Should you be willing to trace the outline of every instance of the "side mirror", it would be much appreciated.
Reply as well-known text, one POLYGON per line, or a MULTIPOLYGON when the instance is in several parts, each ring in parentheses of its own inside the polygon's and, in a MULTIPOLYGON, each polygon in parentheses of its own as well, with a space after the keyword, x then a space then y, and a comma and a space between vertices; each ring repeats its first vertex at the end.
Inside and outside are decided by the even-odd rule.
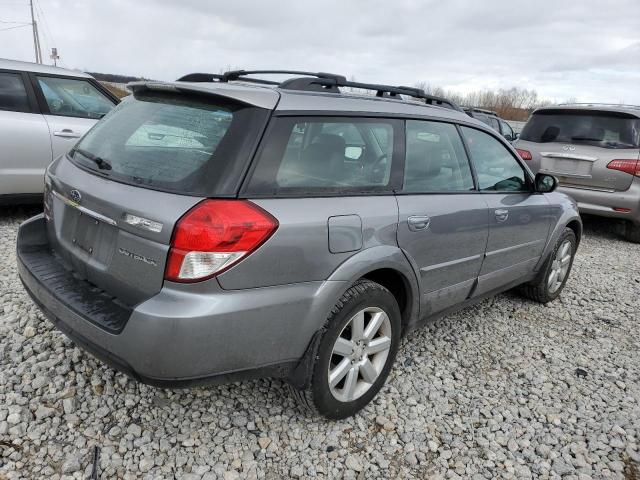
POLYGON ((521 133, 515 132, 514 131, 513 138, 515 140, 517 140, 519 138, 520 134, 521 133))
POLYGON ((557 187, 557 181, 554 176, 542 173, 538 173, 535 177, 535 186, 536 192, 542 193, 546 193, 553 192, 557 187))

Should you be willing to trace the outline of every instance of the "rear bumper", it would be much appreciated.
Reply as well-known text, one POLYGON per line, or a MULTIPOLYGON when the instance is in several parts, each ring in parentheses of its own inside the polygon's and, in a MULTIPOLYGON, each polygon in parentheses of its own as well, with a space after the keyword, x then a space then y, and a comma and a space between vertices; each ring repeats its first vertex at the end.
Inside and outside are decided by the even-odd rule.
POLYGON ((582 213, 627 220, 640 225, 640 179, 634 179, 629 189, 624 191, 608 192, 575 188, 564 186, 559 187, 558 191, 566 194, 571 197, 577 202, 579 210, 582 213), (623 212, 614 210, 614 208, 629 210, 623 212))
POLYGON ((105 315, 104 294, 84 295, 81 302, 69 301, 78 297, 79 285, 49 274, 50 269, 34 266, 33 255, 49 255, 50 259, 40 258, 39 264, 58 261, 47 246, 44 217, 40 215, 24 223, 19 229, 17 251, 19 275, 27 291, 54 325, 76 343, 104 362, 142 382, 158 386, 186 386, 205 383, 218 383, 245 378, 290 376, 303 357, 315 333, 322 326, 329 310, 345 286, 342 282, 312 282, 246 290, 223 291, 215 280, 188 285, 166 283, 160 293, 130 310, 121 329, 105 329, 97 315, 105 315), (103 302, 102 308, 96 309, 96 302, 103 302))

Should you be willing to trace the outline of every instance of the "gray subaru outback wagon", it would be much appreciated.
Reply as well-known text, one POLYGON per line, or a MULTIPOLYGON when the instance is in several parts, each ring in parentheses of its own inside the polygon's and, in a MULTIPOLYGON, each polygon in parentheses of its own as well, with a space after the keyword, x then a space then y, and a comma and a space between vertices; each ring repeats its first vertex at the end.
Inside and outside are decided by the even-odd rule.
POLYGON ((381 388, 392 366, 401 337, 426 321, 518 285, 529 298, 545 303, 557 298, 566 283, 582 229, 575 203, 555 190, 555 177, 542 174, 534 177, 512 147, 495 131, 464 113, 455 104, 412 88, 356 83, 338 75, 285 71, 233 71, 222 75, 190 74, 175 82, 143 82, 130 85, 133 93, 86 134, 70 153, 56 160, 47 170, 44 213, 25 222, 19 229, 17 249, 20 276, 28 292, 51 321, 73 341, 107 363, 145 383, 160 386, 186 386, 264 376, 286 378, 300 403, 330 418, 344 418, 363 408, 381 388), (374 95, 343 93, 343 87, 373 91, 374 95), (268 79, 275 73, 293 76, 282 82, 268 79))

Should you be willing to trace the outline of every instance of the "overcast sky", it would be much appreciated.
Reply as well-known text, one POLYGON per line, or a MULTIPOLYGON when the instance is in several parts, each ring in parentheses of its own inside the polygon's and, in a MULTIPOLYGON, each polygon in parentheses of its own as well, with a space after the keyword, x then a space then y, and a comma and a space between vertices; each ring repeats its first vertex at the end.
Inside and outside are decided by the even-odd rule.
MULTIPOLYGON (((229 66, 243 68, 283 68, 333 72, 355 77, 359 81, 412 85, 420 80, 462 93, 473 90, 516 86, 536 90, 539 95, 555 102, 573 98, 584 101, 640 103, 640 0, 485 0, 414 1, 406 0, 333 1, 155 0, 34 0, 40 17, 41 40, 47 59, 51 46, 57 46, 63 66, 98 72, 138 75, 168 81, 188 72, 217 72, 229 66)), ((29 27, 5 30, 29 19, 28 0, 0 0, 0 31, 0 57, 33 61, 33 42, 29 27)))

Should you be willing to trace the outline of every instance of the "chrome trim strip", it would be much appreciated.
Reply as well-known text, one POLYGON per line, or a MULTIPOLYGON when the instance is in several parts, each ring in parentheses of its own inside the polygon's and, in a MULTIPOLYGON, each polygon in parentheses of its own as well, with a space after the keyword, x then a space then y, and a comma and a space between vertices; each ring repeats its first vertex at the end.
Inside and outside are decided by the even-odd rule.
POLYGON ((103 222, 113 226, 117 226, 117 222, 111 218, 101 214, 88 209, 85 207, 80 205, 57 192, 53 189, 52 194, 65 204, 80 211, 81 212, 95 219, 103 222))
POLYGON ((590 156, 573 154, 569 153, 551 152, 541 152, 539 156, 550 158, 572 159, 579 160, 589 161, 594 162, 598 160, 598 157, 594 157, 590 156))
POLYGON ((541 239, 537 240, 504 248, 485 253, 485 257, 489 257, 505 253, 519 249, 529 247, 545 242, 546 241, 541 239))
POLYGON ((539 171, 541 173, 546 173, 559 177, 569 177, 581 179, 589 179, 593 178, 593 176, 589 174, 578 174, 563 172, 557 172, 552 170, 540 168, 539 171))
POLYGON ((471 262, 478 259, 482 258, 483 254, 479 254, 468 257, 457 259, 450 261, 424 267, 420 268, 420 272, 424 273, 439 269, 457 265, 459 264, 471 262))

